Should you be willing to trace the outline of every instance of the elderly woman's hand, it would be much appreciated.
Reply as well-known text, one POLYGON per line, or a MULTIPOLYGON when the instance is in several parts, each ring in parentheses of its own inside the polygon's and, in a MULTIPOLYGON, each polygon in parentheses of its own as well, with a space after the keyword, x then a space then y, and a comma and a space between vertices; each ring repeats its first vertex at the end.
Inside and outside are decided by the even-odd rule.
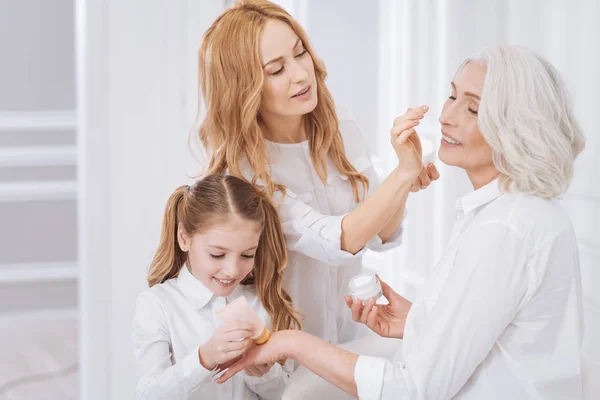
POLYGON ((365 324, 376 333, 383 337, 397 338, 402 339, 403 337, 406 320, 411 307, 412 303, 392 290, 390 286, 380 279, 381 284, 384 297, 388 300, 389 304, 383 305, 377 304, 371 299, 365 306, 361 300, 353 301, 351 297, 347 296, 345 298, 346 304, 352 311, 353 320, 365 324))

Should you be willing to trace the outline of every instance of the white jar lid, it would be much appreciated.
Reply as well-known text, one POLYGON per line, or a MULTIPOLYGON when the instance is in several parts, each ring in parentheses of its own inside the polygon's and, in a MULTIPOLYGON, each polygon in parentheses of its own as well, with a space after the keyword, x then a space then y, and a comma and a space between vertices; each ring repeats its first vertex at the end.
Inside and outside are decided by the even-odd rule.
POLYGON ((349 288, 351 296, 362 298, 367 298, 376 296, 381 293, 381 287, 377 278, 375 274, 369 273, 361 273, 352 278, 349 284, 349 288))

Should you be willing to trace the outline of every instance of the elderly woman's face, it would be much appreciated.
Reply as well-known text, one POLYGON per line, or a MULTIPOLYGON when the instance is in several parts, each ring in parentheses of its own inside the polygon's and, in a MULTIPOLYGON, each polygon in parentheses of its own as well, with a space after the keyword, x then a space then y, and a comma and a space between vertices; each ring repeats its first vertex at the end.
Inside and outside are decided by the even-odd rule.
POLYGON ((442 139, 439 151, 439 157, 445 164, 462 168, 470 172, 475 173, 493 168, 492 153, 491 147, 486 142, 480 132, 477 122, 479 104, 486 72, 486 68, 480 64, 470 61, 455 77, 451 85, 451 94, 445 103, 439 120, 442 126, 442 139))

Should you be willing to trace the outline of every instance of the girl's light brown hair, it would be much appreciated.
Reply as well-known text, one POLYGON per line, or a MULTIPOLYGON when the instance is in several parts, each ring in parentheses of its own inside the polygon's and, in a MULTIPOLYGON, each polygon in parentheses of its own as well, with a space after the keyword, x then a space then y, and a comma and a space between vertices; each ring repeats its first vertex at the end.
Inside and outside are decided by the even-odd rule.
POLYGON ((346 157, 333 99, 325 84, 326 72, 324 64, 316 56, 302 27, 282 8, 266 0, 240 0, 223 13, 205 33, 199 53, 199 77, 201 96, 206 108, 206 114, 199 128, 199 137, 210 158, 207 174, 227 172, 235 176, 244 177, 239 164, 247 161, 253 173, 252 184, 260 180, 268 196, 279 190, 286 190, 283 186, 272 181, 270 175, 270 161, 267 156, 265 140, 259 124, 259 111, 264 78, 260 52, 260 38, 268 20, 278 20, 287 24, 296 34, 313 60, 317 85, 318 104, 312 112, 304 116, 312 163, 324 184, 327 180, 326 158, 328 154, 339 171, 348 177, 352 185, 355 201, 360 201, 358 182, 362 183, 364 195, 368 189, 368 179, 354 168, 346 157))
POLYGON ((179 225, 189 235, 207 231, 217 224, 225 222, 234 215, 246 221, 258 223, 262 230, 258 247, 255 254, 254 270, 240 284, 255 284, 257 295, 271 319, 273 331, 300 327, 300 323, 290 297, 283 288, 283 272, 287 263, 287 251, 280 220, 276 209, 269 199, 249 183, 229 175, 214 174, 210 175, 190 186, 181 186, 169 197, 164 215, 160 243, 149 269, 147 280, 150 287, 177 276, 187 259, 187 253, 182 251, 178 243, 177 234, 179 225))

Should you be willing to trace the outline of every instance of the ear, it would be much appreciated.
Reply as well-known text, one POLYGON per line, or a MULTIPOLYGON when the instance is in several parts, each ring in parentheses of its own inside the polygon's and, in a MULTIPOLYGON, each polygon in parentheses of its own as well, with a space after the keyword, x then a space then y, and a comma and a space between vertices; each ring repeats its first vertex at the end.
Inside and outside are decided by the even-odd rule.
POLYGON ((189 250, 190 244, 190 240, 191 238, 189 236, 182 227, 180 223, 178 226, 177 233, 177 238, 180 249, 184 252, 188 252, 189 250))

